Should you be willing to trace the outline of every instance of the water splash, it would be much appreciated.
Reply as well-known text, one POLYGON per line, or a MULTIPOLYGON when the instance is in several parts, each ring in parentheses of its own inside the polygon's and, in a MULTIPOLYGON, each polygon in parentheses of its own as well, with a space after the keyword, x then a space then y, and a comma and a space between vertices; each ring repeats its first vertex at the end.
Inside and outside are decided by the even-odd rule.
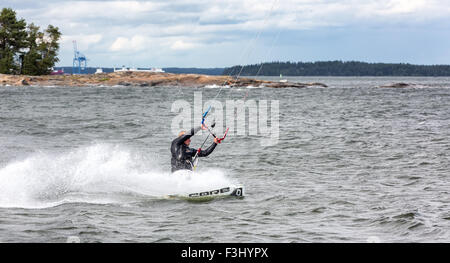
POLYGON ((136 153, 117 145, 96 144, 91 146, 78 148, 68 152, 60 153, 39 153, 22 160, 11 163, 0 169, 0 207, 43 208, 51 207, 65 203, 80 202, 98 204, 121 203, 131 202, 144 198, 160 198, 170 194, 184 194, 189 192, 204 191, 212 188, 228 186, 234 184, 230 178, 226 177, 223 171, 216 169, 206 169, 191 176, 187 176, 181 173, 172 174, 157 167, 155 163, 149 162, 142 154, 136 153))

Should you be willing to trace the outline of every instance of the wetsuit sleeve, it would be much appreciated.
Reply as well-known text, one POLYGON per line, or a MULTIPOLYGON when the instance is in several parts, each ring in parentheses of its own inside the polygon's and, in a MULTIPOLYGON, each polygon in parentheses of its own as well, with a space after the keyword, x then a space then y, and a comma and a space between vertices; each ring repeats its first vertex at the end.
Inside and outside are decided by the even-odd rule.
POLYGON ((192 158, 196 155, 197 151, 197 149, 191 148, 187 148, 185 152, 185 156, 187 157, 191 157, 192 158))
POLYGON ((180 145, 184 143, 186 140, 190 138, 201 129, 201 126, 195 128, 192 128, 190 131, 190 132, 183 135, 177 138, 173 141, 176 145, 180 145))
POLYGON ((200 157, 205 157, 212 153, 215 148, 217 145, 218 144, 214 143, 212 145, 205 150, 201 150, 198 155, 200 157))

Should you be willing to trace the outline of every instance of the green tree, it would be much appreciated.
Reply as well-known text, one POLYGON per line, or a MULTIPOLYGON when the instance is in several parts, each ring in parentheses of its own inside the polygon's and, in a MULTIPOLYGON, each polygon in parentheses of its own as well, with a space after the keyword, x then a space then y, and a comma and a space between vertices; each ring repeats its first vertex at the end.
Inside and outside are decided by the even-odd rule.
POLYGON ((27 75, 38 75, 41 61, 41 58, 38 52, 38 40, 43 38, 42 32, 39 32, 39 27, 31 23, 27 28, 27 35, 28 33, 27 42, 27 47, 28 51, 23 54, 22 65, 21 73, 27 75))
POLYGON ((25 41, 27 34, 25 30, 26 28, 26 23, 24 19, 18 20, 15 11, 9 8, 3 8, 0 14, 0 73, 9 74, 15 74, 19 72, 20 66, 20 58, 19 53, 21 49, 25 47, 25 41))
POLYGON ((17 20, 15 11, 9 8, 3 8, 0 15, 0 73, 9 74, 41 75, 50 73, 52 68, 59 60, 57 56, 59 48, 59 41, 61 37, 61 33, 57 27, 49 25, 45 31, 40 31, 40 27, 32 23, 27 26, 26 22, 23 19, 17 20))
POLYGON ((51 25, 49 25, 45 31, 44 34, 43 40, 40 46, 40 50, 42 55, 42 59, 41 74, 49 74, 52 68, 59 60, 58 56, 59 45, 58 41, 59 41, 61 37, 61 33, 58 28, 51 25))
POLYGON ((59 61, 58 56, 59 44, 58 42, 61 36, 58 28, 51 25, 43 32, 39 32, 39 27, 32 24, 28 25, 27 51, 24 55, 23 61, 22 74, 31 75, 42 75, 51 73, 51 68, 59 61))

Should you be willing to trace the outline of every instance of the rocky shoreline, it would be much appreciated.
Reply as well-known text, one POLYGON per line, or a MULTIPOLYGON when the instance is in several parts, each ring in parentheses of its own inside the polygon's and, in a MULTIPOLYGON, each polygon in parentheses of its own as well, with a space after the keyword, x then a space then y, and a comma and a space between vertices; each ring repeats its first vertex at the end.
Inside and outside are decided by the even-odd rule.
POLYGON ((290 87, 301 88, 314 86, 321 87, 327 87, 327 85, 320 83, 304 83, 282 82, 259 80, 248 78, 239 78, 238 80, 229 76, 216 76, 193 74, 152 73, 146 72, 116 72, 112 73, 91 74, 79 75, 48 75, 38 76, 10 75, 0 74, 0 85, 23 86, 98 86, 102 85, 107 86, 139 86, 143 87, 150 86, 173 86, 202 87, 212 85, 227 85, 232 87, 239 86, 253 86, 257 87, 261 86, 273 88, 286 88, 290 87))

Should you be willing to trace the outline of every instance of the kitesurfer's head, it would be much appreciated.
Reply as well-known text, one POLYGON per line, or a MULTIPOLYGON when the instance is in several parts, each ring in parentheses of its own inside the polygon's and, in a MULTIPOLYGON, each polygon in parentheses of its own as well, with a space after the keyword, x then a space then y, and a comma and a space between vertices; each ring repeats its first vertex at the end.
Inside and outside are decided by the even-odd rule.
MULTIPOLYGON (((191 139, 190 138, 188 139, 184 142, 188 147, 190 145, 191 139)), ((178 136, 178 137, 183 136, 186 132, 185 131, 181 131, 178 136)))

